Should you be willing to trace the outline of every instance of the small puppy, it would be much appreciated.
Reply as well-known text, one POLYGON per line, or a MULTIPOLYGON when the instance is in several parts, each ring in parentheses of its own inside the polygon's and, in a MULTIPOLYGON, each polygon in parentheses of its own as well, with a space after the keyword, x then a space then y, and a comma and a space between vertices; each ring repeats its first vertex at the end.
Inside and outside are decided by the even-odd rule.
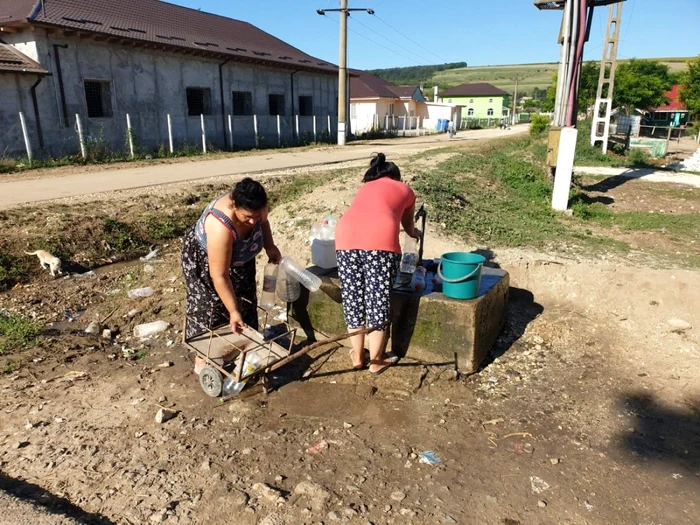
POLYGON ((49 269, 52 276, 54 278, 57 272, 60 276, 63 273, 61 268, 62 264, 59 258, 54 256, 48 252, 43 250, 38 250, 34 252, 25 252, 25 254, 30 255, 36 255, 39 259, 42 269, 49 269))

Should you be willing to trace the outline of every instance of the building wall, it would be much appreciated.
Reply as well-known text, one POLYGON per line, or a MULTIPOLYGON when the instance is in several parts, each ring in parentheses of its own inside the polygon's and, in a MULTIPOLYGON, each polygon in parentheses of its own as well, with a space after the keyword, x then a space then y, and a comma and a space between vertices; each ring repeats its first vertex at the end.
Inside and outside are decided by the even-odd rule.
MULTIPOLYGON (((275 145, 277 141, 277 117, 269 115, 268 94, 284 94, 285 110, 280 119, 282 142, 291 142, 295 135, 300 95, 313 96, 313 111, 317 118, 318 134, 327 129, 328 115, 332 117, 332 131, 337 130, 337 76, 300 72, 293 74, 292 70, 229 62, 222 66, 224 94, 222 103, 219 75, 220 60, 204 58, 62 36, 39 30, 14 35, 11 44, 36 49, 35 58, 53 75, 44 80, 37 89, 47 152, 54 156, 73 154, 80 151, 75 129, 76 114, 80 114, 87 139, 93 143, 124 151, 127 137, 126 114, 130 115, 137 147, 147 151, 168 143, 167 114, 171 115, 175 147, 187 144, 201 148, 201 116, 188 116, 186 87, 209 88, 212 112, 204 117, 208 142, 222 149, 228 136, 228 115, 233 113, 232 91, 248 91, 252 93, 253 111, 258 117, 258 134, 268 144, 275 145), (85 79, 109 81, 113 117, 88 118, 84 86, 85 79), (59 49, 69 127, 65 127, 54 57, 55 45, 65 45, 69 47, 59 49), (27 44, 33 37, 35 44, 27 44)), ((233 144, 239 147, 249 147, 255 144, 252 116, 232 117, 233 144)), ((24 99, 24 113, 32 115, 32 127, 36 128, 27 86, 12 88, 12 97, 24 99)), ((299 134, 313 132, 313 117, 299 117, 299 134)), ((14 118, 11 113, 3 111, 0 123, 3 127, 14 118)), ((36 133, 32 133, 32 140, 36 142, 36 133)))
POLYGON ((475 97, 444 97, 440 100, 444 103, 452 103, 467 106, 463 109, 462 118, 494 118, 498 119, 502 118, 503 110, 503 97, 493 96, 475 97), (473 109, 473 115, 468 114, 470 109, 473 109), (493 114, 489 115, 489 109, 493 109, 493 114))
POLYGON ((19 113, 23 111, 28 126, 31 130, 34 119, 33 106, 31 101, 30 88, 36 82, 36 77, 32 76, 0 72, 0 157, 7 156, 24 156, 26 153, 20 121, 19 113))

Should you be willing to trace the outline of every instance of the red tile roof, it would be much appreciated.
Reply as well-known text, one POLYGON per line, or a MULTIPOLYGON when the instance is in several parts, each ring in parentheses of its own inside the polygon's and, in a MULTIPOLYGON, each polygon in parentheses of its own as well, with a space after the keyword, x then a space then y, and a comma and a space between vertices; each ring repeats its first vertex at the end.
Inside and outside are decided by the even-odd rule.
POLYGON ((680 92, 679 94, 680 85, 674 85, 670 91, 665 94, 665 96, 669 101, 666 105, 655 108, 651 108, 650 111, 687 111, 687 107, 684 103, 680 101, 680 92))
POLYGON ((310 70, 327 73, 337 73, 337 67, 306 54, 281 40, 248 23, 155 0, 45 0, 43 11, 39 0, 0 0, 0 25, 21 21, 75 30, 85 33, 101 34, 120 37, 124 39, 155 43, 183 48, 194 49, 231 57, 236 60, 249 61, 293 69, 310 70))
POLYGON ((49 73, 36 62, 22 53, 12 46, 0 40, 0 73, 10 72, 11 73, 36 74, 47 74, 49 73))
POLYGON ((451 96, 455 97, 466 96, 506 96, 508 93, 488 83, 468 83, 449 89, 444 92, 440 93, 440 97, 447 97, 451 96))

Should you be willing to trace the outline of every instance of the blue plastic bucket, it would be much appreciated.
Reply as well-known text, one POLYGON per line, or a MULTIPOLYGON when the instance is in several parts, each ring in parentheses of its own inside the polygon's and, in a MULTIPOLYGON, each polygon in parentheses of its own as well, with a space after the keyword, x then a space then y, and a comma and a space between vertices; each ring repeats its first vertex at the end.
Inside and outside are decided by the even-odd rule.
POLYGON ((443 282, 443 294, 448 297, 460 300, 467 300, 477 298, 479 293, 481 278, 481 270, 486 259, 482 256, 475 253, 455 252, 443 254, 438 270, 438 274, 443 282))

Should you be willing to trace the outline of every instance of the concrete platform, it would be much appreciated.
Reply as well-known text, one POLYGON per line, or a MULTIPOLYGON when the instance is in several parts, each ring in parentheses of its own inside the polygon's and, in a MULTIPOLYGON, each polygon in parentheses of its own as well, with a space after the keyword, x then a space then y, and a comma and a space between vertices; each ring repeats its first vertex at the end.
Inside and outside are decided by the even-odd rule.
MULTIPOLYGON (((441 363, 452 362, 462 373, 476 372, 496 341, 505 324, 509 297, 509 275, 504 270, 484 267, 482 275, 479 297, 468 301, 453 300, 434 290, 431 283, 422 296, 413 295, 395 291, 392 295, 392 330, 390 343, 392 351, 402 357, 408 356, 423 359, 434 359, 441 363)), ((293 321, 312 339, 338 334, 347 330, 343 317, 340 284, 336 270, 324 270, 314 267, 311 271, 322 278, 323 283, 319 292, 311 293, 302 288, 302 295, 292 308, 293 321)))

